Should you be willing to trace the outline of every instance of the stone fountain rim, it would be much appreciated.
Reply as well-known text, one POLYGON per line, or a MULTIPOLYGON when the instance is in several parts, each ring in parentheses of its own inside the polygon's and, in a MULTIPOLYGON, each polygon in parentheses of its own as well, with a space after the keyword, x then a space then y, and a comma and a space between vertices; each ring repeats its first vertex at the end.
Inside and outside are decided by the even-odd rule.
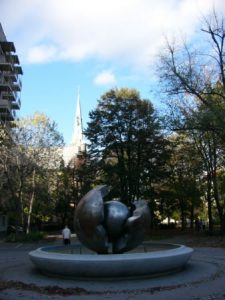
POLYGON ((71 254, 48 252, 45 250, 56 248, 56 249, 65 248, 65 246, 52 246, 42 247, 30 252, 29 255, 31 260, 37 269, 43 273, 48 275, 78 278, 76 279, 106 280, 114 278, 126 279, 127 278, 139 278, 156 276, 165 274, 183 269, 185 267, 193 252, 193 249, 180 244, 158 243, 149 243, 144 244, 153 245, 169 246, 173 247, 172 249, 158 250, 150 252, 127 253, 119 254, 71 254))
MULTIPOLYGON (((165 249, 148 252, 138 252, 115 254, 99 254, 95 253, 77 254, 63 253, 53 252, 47 251, 53 249, 64 249, 67 247, 62 245, 52 246, 47 246, 41 247, 28 253, 31 258, 37 255, 43 258, 53 259, 60 258, 64 260, 83 260, 88 261, 86 260, 94 261, 113 260, 117 261, 121 259, 131 259, 133 258, 138 259, 142 259, 150 257, 155 258, 163 257, 168 256, 172 256, 190 252, 191 254, 193 251, 193 249, 184 245, 180 244, 155 242, 144 242, 140 245, 145 245, 149 246, 153 245, 166 246, 174 247, 170 249, 165 249), (140 256, 141 253, 141 258, 140 256)), ((76 246, 80 246, 80 243, 75 243, 68 247, 72 248, 76 246)))

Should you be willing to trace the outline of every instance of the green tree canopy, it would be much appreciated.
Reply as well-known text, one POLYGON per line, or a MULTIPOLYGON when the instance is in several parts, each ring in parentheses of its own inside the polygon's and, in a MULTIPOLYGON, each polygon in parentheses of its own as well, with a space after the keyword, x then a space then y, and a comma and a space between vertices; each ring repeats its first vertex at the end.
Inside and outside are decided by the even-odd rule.
POLYGON ((90 142, 89 149, 91 156, 98 160, 99 168, 102 172, 100 178, 104 181, 112 186, 112 195, 116 197, 120 197, 122 201, 128 203, 134 199, 144 195, 150 180, 152 176, 152 172, 156 170, 156 165, 159 165, 165 152, 166 144, 161 133, 160 123, 156 113, 151 102, 147 100, 141 99, 137 90, 125 88, 117 89, 110 90, 103 95, 98 102, 97 108, 90 112, 90 121, 85 132, 86 136, 90 142))
POLYGON ((8 147, 4 147, 4 155, 1 156, 1 161, 4 172, 4 176, 6 179, 6 183, 4 187, 10 194, 7 203, 8 207, 11 202, 11 209, 15 214, 16 223, 27 227, 27 232, 29 230, 32 214, 40 217, 46 213, 46 206, 49 202, 52 187, 51 185, 52 175, 59 166, 60 160, 60 150, 63 144, 63 140, 57 129, 56 124, 43 114, 37 113, 30 117, 24 118, 16 122, 11 134, 11 145, 8 147), (37 211, 33 212, 36 205, 37 211), (43 202, 43 197, 45 198, 43 202))

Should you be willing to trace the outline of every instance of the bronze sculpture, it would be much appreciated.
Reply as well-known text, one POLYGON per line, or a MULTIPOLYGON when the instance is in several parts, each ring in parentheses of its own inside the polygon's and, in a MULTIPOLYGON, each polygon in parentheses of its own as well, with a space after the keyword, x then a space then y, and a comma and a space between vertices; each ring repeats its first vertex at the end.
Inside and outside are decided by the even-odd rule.
POLYGON ((107 185, 100 185, 90 191, 80 200, 75 213, 75 230, 80 241, 88 248, 100 254, 106 254, 110 252, 110 248, 112 247, 112 253, 119 254, 130 250, 138 246, 143 241, 145 230, 149 225, 150 221, 150 212, 146 201, 142 200, 135 201, 133 210, 129 209, 126 205, 118 201, 109 201, 104 203, 103 198, 109 191, 107 185))

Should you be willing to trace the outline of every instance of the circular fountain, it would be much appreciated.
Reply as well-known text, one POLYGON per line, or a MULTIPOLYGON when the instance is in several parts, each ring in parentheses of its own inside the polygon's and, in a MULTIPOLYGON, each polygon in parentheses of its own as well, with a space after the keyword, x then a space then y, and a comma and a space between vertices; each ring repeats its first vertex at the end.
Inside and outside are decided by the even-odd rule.
POLYGON ((80 201, 76 210, 75 219, 75 227, 78 238, 85 247, 80 244, 75 244, 71 246, 50 246, 37 249, 29 253, 30 259, 39 270, 45 273, 54 275, 71 276, 77 278, 107 278, 151 276, 174 271, 182 269, 186 265, 192 254, 193 249, 182 245, 157 243, 143 242, 145 230, 149 225, 150 219, 150 213, 146 201, 140 200, 133 204, 133 209, 128 209, 122 202, 115 201, 103 202, 103 198, 108 192, 107 186, 99 186, 85 195, 80 201), (82 249, 89 249, 84 254, 82 249))
POLYGON ((55 274, 65 276, 70 276, 76 278, 103 278, 128 277, 151 276, 170 272, 180 270, 185 266, 191 256, 193 251, 191 248, 181 245, 153 243, 143 243, 143 247, 137 247, 136 252, 117 254, 74 254, 73 247, 66 248, 63 246, 58 246, 43 247, 30 252, 29 255, 35 266, 41 271, 48 274, 55 274), (146 252, 142 251, 144 247, 146 252), (63 252, 67 250, 67 254, 63 252))

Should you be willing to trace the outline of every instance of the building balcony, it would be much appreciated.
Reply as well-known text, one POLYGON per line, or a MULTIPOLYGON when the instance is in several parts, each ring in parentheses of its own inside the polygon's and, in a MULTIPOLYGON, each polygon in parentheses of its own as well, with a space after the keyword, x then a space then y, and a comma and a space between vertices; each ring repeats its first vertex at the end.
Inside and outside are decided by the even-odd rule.
POLYGON ((0 41, 0 45, 3 51, 3 52, 7 53, 5 52, 16 52, 16 50, 13 42, 4 41, 0 41))
POLYGON ((16 82, 18 79, 18 75, 14 73, 8 72, 6 73, 4 73, 4 77, 5 81, 10 82, 16 82))
POLYGON ((14 66, 14 72, 17 74, 23 75, 23 72, 21 66, 14 66))
POLYGON ((15 110, 19 110, 21 107, 21 100, 19 99, 15 100, 17 101, 12 101, 11 106, 11 108, 15 110))
POLYGON ((6 61, 11 63, 14 64, 18 64, 19 66, 20 62, 18 56, 19 55, 13 54, 9 53, 11 54, 6 54, 5 57, 6 57, 6 61))
POLYGON ((0 82, 0 92, 7 92, 12 91, 11 83, 9 82, 8 82, 2 81, 4 82, 0 82))
POLYGON ((21 105, 21 101, 17 93, 13 91, 8 91, 6 92, 2 92, 0 99, 0 101, 3 101, 3 103, 7 103, 12 106, 9 107, 16 110, 20 109, 21 105))
POLYGON ((16 117, 16 115, 14 111, 8 112, 10 111, 1 112, 0 110, 0 120, 4 122, 7 121, 14 121, 16 117))
POLYGON ((12 90, 15 92, 20 92, 21 90, 21 85, 17 82, 18 83, 14 83, 12 86, 12 90))
POLYGON ((11 104, 12 103, 6 100, 0 100, 0 119, 3 121, 11 121, 15 120, 16 116, 16 114, 14 110, 12 110, 11 104))
POLYGON ((2 100, 4 99, 0 100, 0 113, 8 111, 9 113, 11 110, 11 103, 7 100, 2 100))
POLYGON ((11 107, 10 103, 3 103, 1 99, 0 104, 0 119, 3 121, 14 121, 16 117, 16 115, 15 111, 11 109, 11 107))
POLYGON ((20 79, 18 79, 17 82, 12 83, 12 90, 17 92, 21 91, 22 87, 22 83, 20 79))
POLYGON ((9 90, 5 92, 2 92, 2 99, 4 99, 10 101, 17 101, 17 93, 12 91, 13 90, 9 90))
POLYGON ((0 81, 0 91, 4 92, 8 92, 12 91, 17 92, 21 91, 22 87, 22 83, 20 79, 17 76, 17 81, 15 82, 10 81, 12 80, 6 80, 6 79, 10 78, 8 76, 4 77, 5 80, 4 80, 0 81))
POLYGON ((0 59, 0 71, 3 72, 10 72, 11 74, 22 75, 23 75, 22 67, 18 64, 19 62, 19 60, 15 58, 17 57, 18 59, 17 55, 14 55, 12 61, 5 61, 5 59, 0 59), (13 61, 14 60, 16 61, 13 61))
POLYGON ((5 72, 3 71, 13 72, 13 67, 11 63, 7 62, 0 62, 0 71, 5 72))

